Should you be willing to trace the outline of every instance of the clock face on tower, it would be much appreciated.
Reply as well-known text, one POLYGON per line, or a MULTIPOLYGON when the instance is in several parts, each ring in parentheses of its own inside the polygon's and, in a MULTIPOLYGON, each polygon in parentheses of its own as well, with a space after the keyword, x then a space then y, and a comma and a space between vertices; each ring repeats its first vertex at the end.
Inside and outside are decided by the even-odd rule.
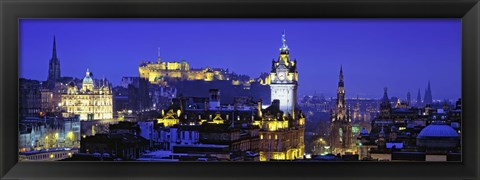
POLYGON ((278 76, 279 80, 283 81, 283 79, 284 81, 286 77, 286 73, 284 72, 278 72, 278 76))

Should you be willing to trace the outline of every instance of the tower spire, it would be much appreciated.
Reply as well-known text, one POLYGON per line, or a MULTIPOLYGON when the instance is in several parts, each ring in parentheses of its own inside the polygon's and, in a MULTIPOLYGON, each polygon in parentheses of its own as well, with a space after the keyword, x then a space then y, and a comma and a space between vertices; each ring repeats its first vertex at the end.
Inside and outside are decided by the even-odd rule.
POLYGON ((432 94, 430 84, 430 79, 428 82, 427 88, 425 92, 424 99, 424 104, 432 104, 433 102, 432 94))
POLYGON ((286 40, 286 36, 285 29, 282 34, 282 45, 280 49, 281 53, 284 54, 288 54, 289 50, 286 40))
POLYGON ((389 89, 386 87, 384 87, 384 94, 383 98, 382 98, 384 102, 389 102, 387 90, 389 89))
POLYGON ((160 47, 158 47, 157 52, 157 63, 160 64, 161 63, 160 52, 160 47))
POLYGON ((411 95, 409 90, 407 93, 407 102, 410 107, 411 105, 411 95))
POLYGON ((337 102, 336 119, 346 120, 345 119, 346 108, 345 91, 343 77, 343 72, 342 67, 341 65, 339 79, 337 90, 337 102))
POLYGON ((420 89, 419 87, 417 96, 416 105, 417 107, 421 107, 422 106, 422 102, 421 97, 420 89))
POLYGON ((55 60, 57 59, 56 44, 56 38, 54 34, 53 46, 52 55, 52 59, 56 59, 55 60))
POLYGON ((339 77, 340 81, 343 82, 343 65, 341 65, 339 77))
POLYGON ((430 95, 431 95, 431 90, 430 81, 429 79, 428 84, 427 90, 430 95))
POLYGON ((48 82, 48 86, 49 88, 53 88, 55 85, 55 81, 56 83, 59 79, 60 81, 60 63, 57 57, 56 44, 56 39, 55 35, 54 35, 52 51, 52 56, 49 62, 49 68, 47 80, 48 82))

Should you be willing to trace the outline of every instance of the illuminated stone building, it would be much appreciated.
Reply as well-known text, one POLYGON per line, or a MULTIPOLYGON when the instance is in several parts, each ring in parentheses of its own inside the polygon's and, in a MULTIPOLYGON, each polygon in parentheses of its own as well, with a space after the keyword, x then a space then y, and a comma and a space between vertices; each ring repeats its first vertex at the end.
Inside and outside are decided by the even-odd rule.
POLYGON ((288 116, 284 114, 280 110, 279 101, 275 99, 271 106, 267 108, 260 113, 262 118, 254 123, 259 125, 261 127, 260 134, 260 161, 287 160, 302 159, 303 157, 305 147, 304 140, 304 131, 305 119, 302 113, 298 112, 296 117, 288 116))
POLYGON ((37 117, 31 117, 23 118, 19 123, 19 140, 18 144, 19 152, 25 152, 42 150, 56 148, 80 148, 80 121, 78 116, 68 117, 48 117, 44 116, 43 118, 37 117))
POLYGON ((273 100, 278 99, 280 102, 280 110, 289 115, 295 116, 294 112, 297 104, 297 96, 298 76, 296 60, 290 61, 289 50, 286 40, 285 33, 282 36, 282 45, 280 49, 280 56, 278 61, 272 60, 272 67, 271 72, 269 78, 271 90, 271 99, 273 100))
POLYGON ((200 80, 205 81, 224 80, 228 80, 228 70, 221 69, 217 68, 204 68, 196 69, 190 68, 189 63, 184 60, 180 62, 162 62, 160 56, 160 51, 159 49, 157 60, 156 62, 144 62, 140 65, 139 69, 139 73, 141 78, 146 78, 150 83, 155 84, 166 85, 168 80, 200 80))
POLYGON ((213 128, 221 128, 219 139, 212 139, 212 132, 206 130, 200 132, 200 142, 219 145, 228 145, 231 152, 238 151, 250 152, 254 154, 258 152, 260 161, 293 160, 303 158, 305 146, 304 143, 304 132, 305 118, 303 114, 296 106, 297 94, 298 74, 296 68, 296 61, 291 61, 289 55, 289 51, 284 34, 282 38, 283 45, 280 49, 280 56, 278 61, 272 61, 272 70, 270 74, 267 78, 271 87, 271 94, 273 101, 269 107, 263 109, 261 100, 256 102, 247 97, 235 97, 233 103, 229 104, 222 104, 220 101, 222 95, 218 89, 209 89, 209 98, 197 97, 178 97, 173 100, 173 105, 168 109, 162 111, 162 116, 158 119, 158 123, 167 127, 184 126, 199 126, 213 128))
POLYGON ((352 130, 350 114, 346 104, 345 97, 344 79, 343 74, 343 70, 341 66, 340 71, 339 80, 337 92, 337 102, 336 111, 334 114, 332 113, 331 131, 330 136, 330 144, 332 149, 334 153, 340 153, 342 154, 348 151, 351 151, 352 143, 352 130))
POLYGON ((62 99, 61 106, 67 113, 72 114, 79 115, 81 120, 91 120, 112 119, 113 117, 112 91, 108 82, 104 79, 99 82, 95 84, 91 74, 89 70, 87 69, 86 75, 83 81, 81 88, 78 88, 74 82, 68 83, 67 91, 62 94, 62 99))
MULTIPOLYGON (((282 45, 280 49, 280 56, 277 61, 273 60, 271 72, 265 81, 270 84, 271 90, 271 98, 273 101, 270 107, 258 112, 260 120, 255 122, 261 127, 260 134, 260 161, 281 160, 291 160, 303 158, 305 145, 304 144, 304 129, 305 120, 304 116, 300 110, 296 108, 297 102, 297 96, 298 76, 296 60, 290 60, 288 44, 287 46, 285 33, 282 34, 282 45)), ((256 109, 261 110, 261 100, 256 109)))

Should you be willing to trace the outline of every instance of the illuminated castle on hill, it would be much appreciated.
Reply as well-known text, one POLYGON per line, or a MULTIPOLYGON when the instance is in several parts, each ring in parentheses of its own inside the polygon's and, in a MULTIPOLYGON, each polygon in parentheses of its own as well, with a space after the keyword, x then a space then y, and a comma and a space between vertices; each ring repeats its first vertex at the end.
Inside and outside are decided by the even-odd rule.
POLYGON ((195 69, 191 68, 188 62, 184 60, 180 62, 162 62, 160 56, 160 50, 158 50, 157 62, 142 62, 139 68, 139 73, 141 78, 146 78, 150 83, 154 84, 167 85, 167 81, 198 80, 206 81, 225 80, 232 80, 232 85, 238 85, 247 83, 251 80, 247 77, 238 76, 232 73, 229 73, 228 68, 227 70, 220 68, 210 68, 210 67, 195 69))

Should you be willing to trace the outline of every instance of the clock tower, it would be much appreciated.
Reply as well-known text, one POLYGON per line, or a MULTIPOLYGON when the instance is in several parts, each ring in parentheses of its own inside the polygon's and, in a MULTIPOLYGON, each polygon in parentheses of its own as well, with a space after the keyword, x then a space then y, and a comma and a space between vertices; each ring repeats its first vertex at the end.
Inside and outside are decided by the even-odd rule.
POLYGON ((271 89, 271 100, 280 100, 280 110, 285 114, 289 114, 294 116, 295 106, 297 102, 297 94, 298 78, 297 65, 296 60, 290 60, 289 53, 289 49, 286 42, 286 37, 285 32, 282 35, 282 45, 280 49, 280 55, 278 61, 272 60, 272 69, 269 78, 271 81, 270 85, 271 89))

